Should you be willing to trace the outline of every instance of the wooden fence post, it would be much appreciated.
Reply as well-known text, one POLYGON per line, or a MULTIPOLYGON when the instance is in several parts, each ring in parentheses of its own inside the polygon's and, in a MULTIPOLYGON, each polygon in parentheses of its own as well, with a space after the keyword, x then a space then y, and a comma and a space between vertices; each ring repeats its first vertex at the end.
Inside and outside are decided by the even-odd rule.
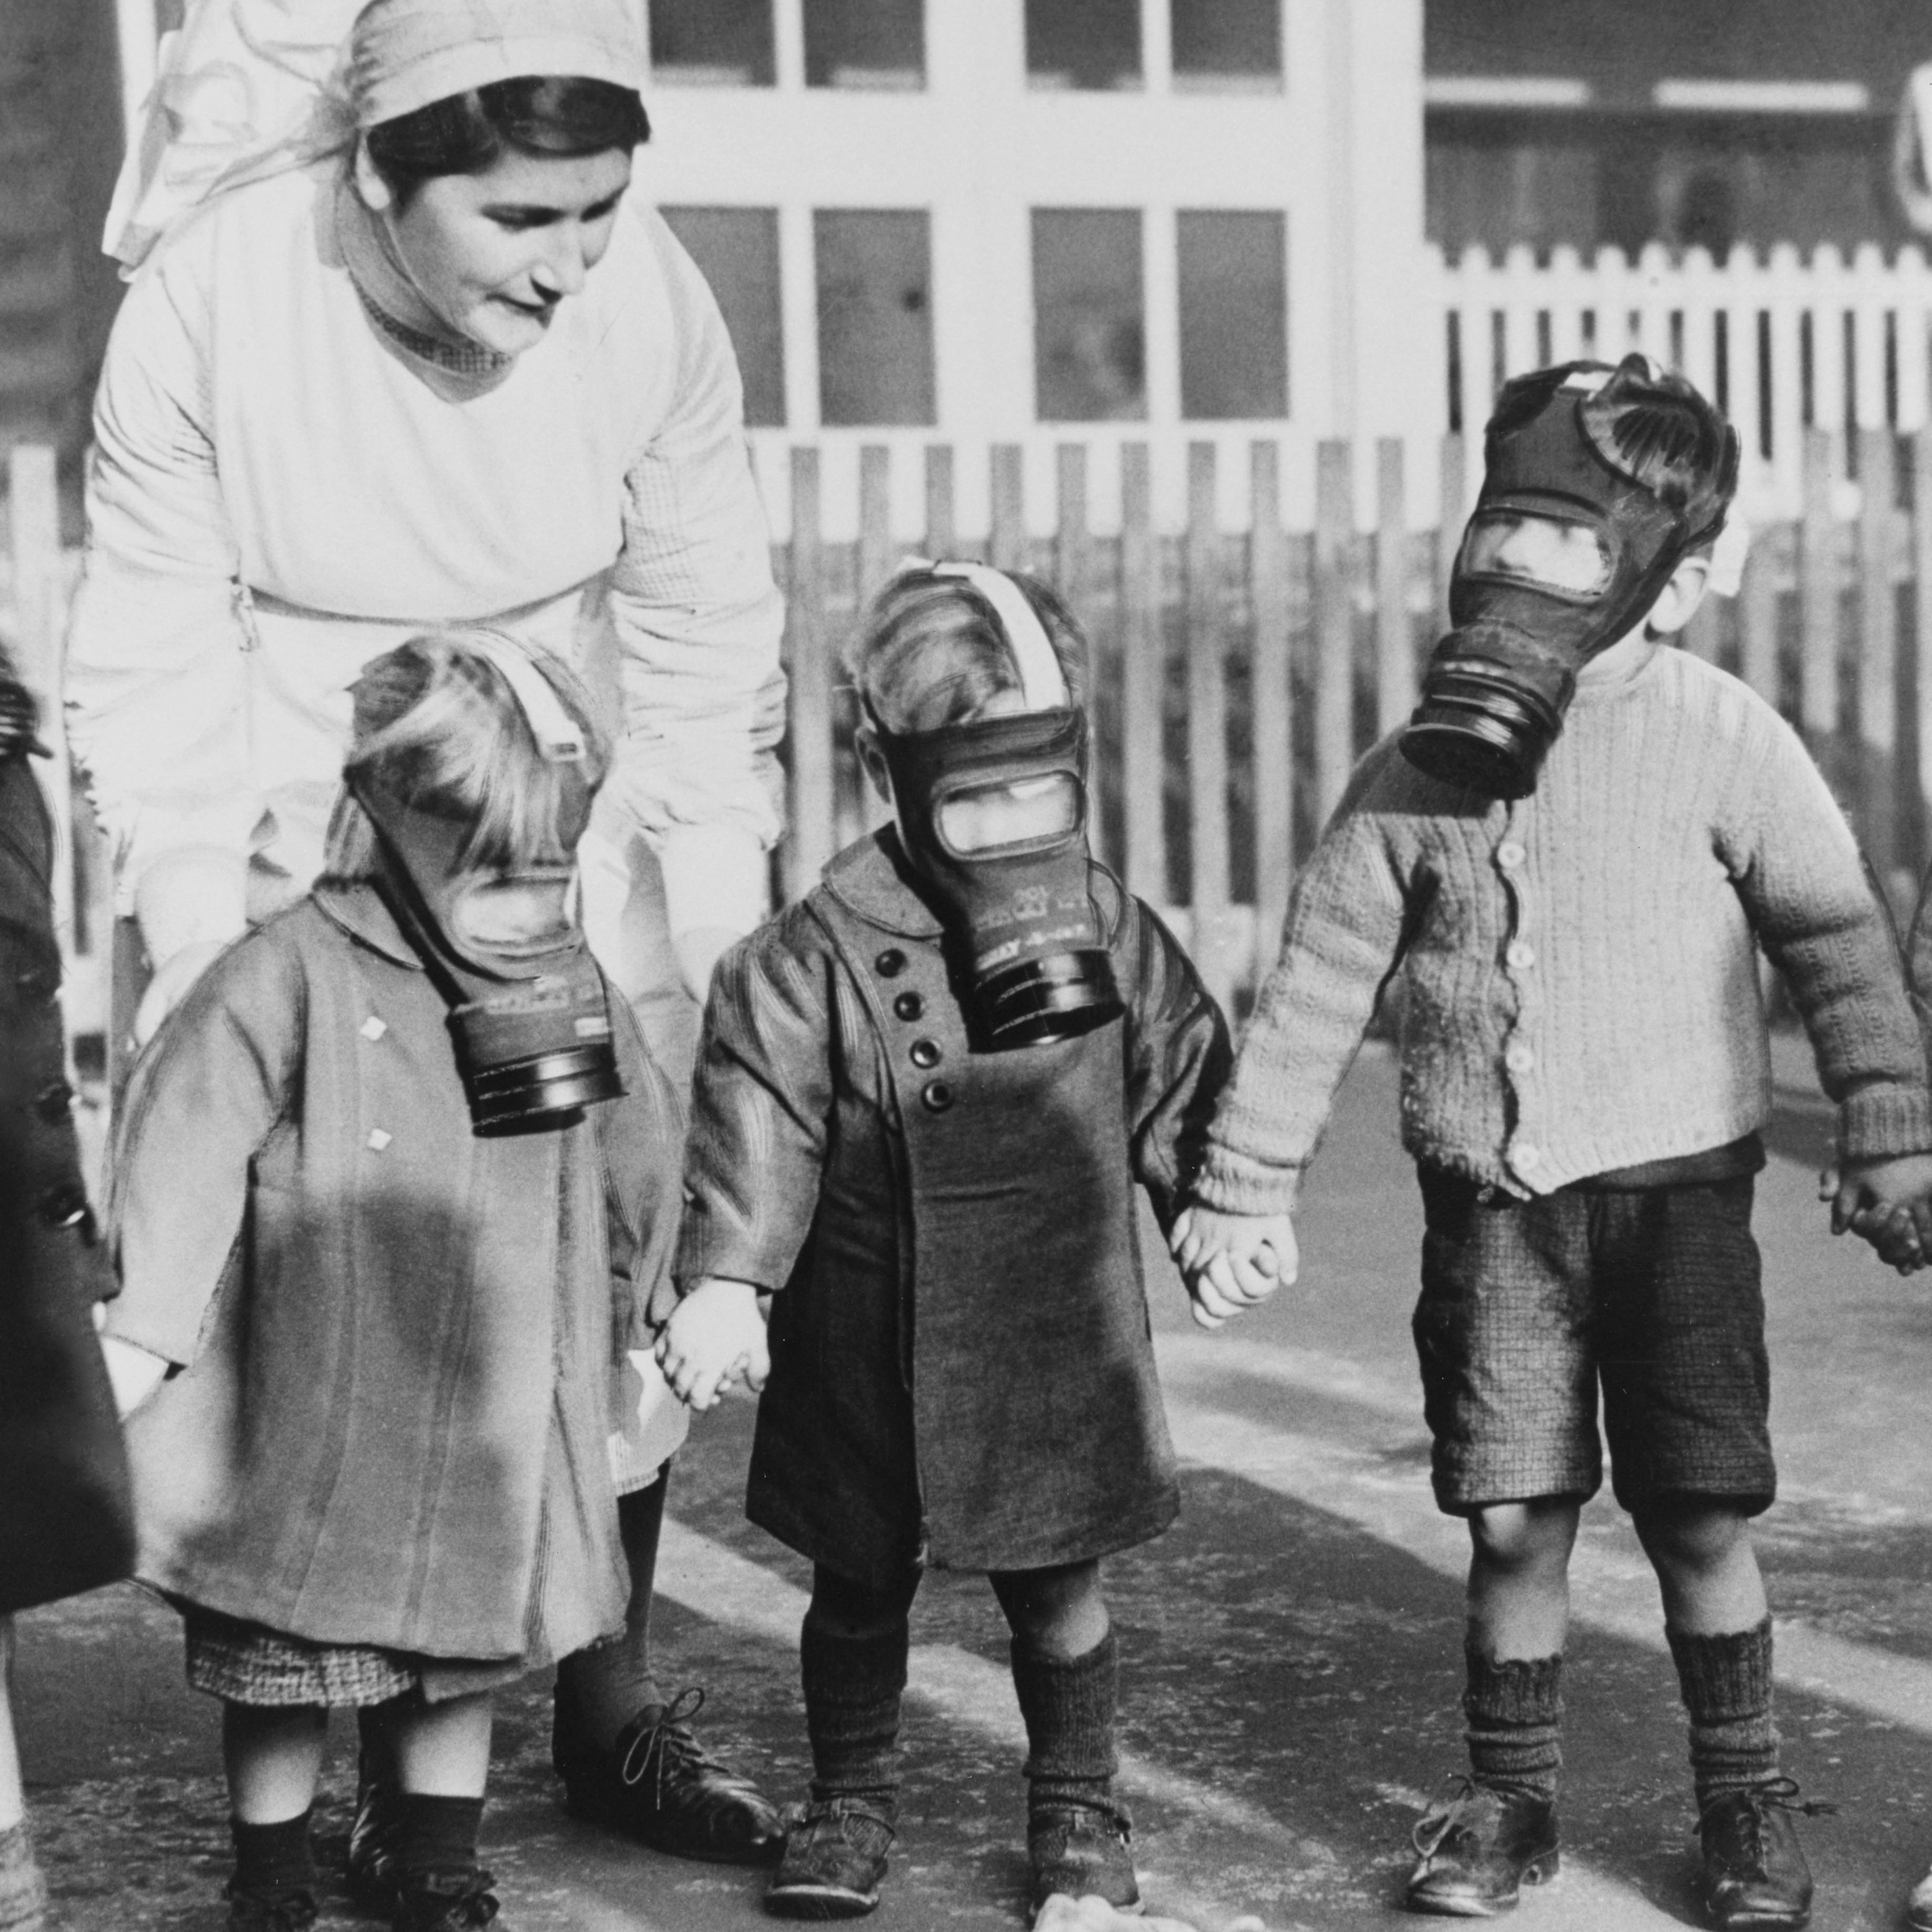
POLYGON ((1294 751, 1286 538, 1281 527, 1279 443, 1258 440, 1251 446, 1252 529, 1250 550, 1253 779, 1257 911, 1256 976, 1258 981, 1270 963, 1279 941, 1292 872, 1294 751))
MULTIPOLYGON (((1087 452, 1084 444, 1065 443, 1055 450, 1056 518, 1053 571, 1055 588, 1077 617, 1084 612, 1088 605, 1089 562, 1087 452)), ((1103 816, 1096 805, 1111 778, 1104 771, 1097 719, 1089 737, 1089 844, 1096 856, 1108 857, 1103 816)), ((1099 692, 1090 692, 1089 712, 1095 715, 1099 692)), ((1090 676, 1100 668, 1096 656, 1090 661, 1090 676)), ((1094 627, 1085 625, 1090 643, 1094 627)))
POLYGON ((1120 554, 1120 600, 1123 668, 1122 731, 1126 878, 1130 890, 1153 904, 1165 904, 1168 896, 1164 831, 1162 719, 1165 650, 1160 619, 1159 555, 1152 526, 1150 466, 1148 445, 1134 442, 1121 449, 1122 529, 1120 554))
POLYGON ((1803 629, 1799 722, 1816 756, 1826 759, 1838 724, 1839 591, 1836 529, 1832 518, 1834 440, 1826 430, 1814 428, 1805 434, 1804 456, 1804 510, 1799 556, 1799 593, 1803 629))
POLYGON ((785 644, 790 679, 790 824, 782 867, 786 898, 794 901, 810 890, 836 849, 832 680, 825 611, 824 554, 821 539, 819 452, 802 446, 793 449, 791 466, 792 530, 789 556, 785 644))
POLYGON ((1216 448, 1211 442, 1195 442, 1188 451, 1189 518, 1186 544, 1188 788, 1189 790, 1192 951, 1209 991, 1225 1007, 1232 989, 1227 932, 1230 883, 1225 650, 1220 563, 1220 537, 1216 520, 1216 448))
POLYGON ((1353 536, 1352 446, 1344 440, 1324 440, 1318 446, 1316 507, 1315 581, 1316 631, 1315 686, 1315 781, 1319 815, 1324 822, 1341 794, 1354 759, 1353 610, 1348 554, 1353 536))
POLYGON ((1778 628, 1778 603, 1774 554, 1774 532, 1767 530, 1754 532, 1747 554, 1738 602, 1740 630, 1739 672, 1744 682, 1768 704, 1778 708, 1782 695, 1778 628))
POLYGON ((1869 427, 1858 432, 1862 502, 1858 528, 1860 625, 1855 768, 1862 830, 1872 862, 1888 882, 1898 863, 1896 608, 1892 572, 1895 448, 1890 429, 1869 427))
POLYGON ((925 555, 938 561, 956 556, 957 544, 955 523, 953 452, 950 445, 932 445, 925 450, 925 555))
POLYGON ((994 445, 990 452, 991 514, 988 561, 1003 572, 1024 568, 1027 562, 1023 452, 1018 445, 994 445))
POLYGON ((1436 543, 1436 622, 1439 632, 1449 628, 1449 590, 1454 562, 1467 515, 1468 457, 1465 436, 1451 434, 1442 440, 1440 460, 1440 506, 1436 543))
POLYGON ((1386 731, 1413 711, 1416 693, 1414 656, 1408 604, 1408 557, 1403 441, 1398 437, 1381 438, 1377 446, 1378 526, 1376 548, 1376 626, 1378 733, 1386 731))

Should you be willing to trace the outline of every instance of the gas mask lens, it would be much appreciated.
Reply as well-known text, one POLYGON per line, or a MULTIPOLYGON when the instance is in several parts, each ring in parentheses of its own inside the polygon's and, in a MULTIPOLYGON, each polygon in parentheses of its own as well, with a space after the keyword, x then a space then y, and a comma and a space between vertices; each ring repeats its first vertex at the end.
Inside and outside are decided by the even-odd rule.
POLYGON ((964 787, 949 793, 937 804, 934 822, 940 839, 954 854, 969 855, 1007 849, 1016 850, 1064 839, 1078 830, 1082 814, 1079 784, 1071 773, 1054 772, 1034 777, 964 787))
POLYGON ((1615 562, 1600 533, 1587 524, 1527 514, 1493 513, 1479 515, 1471 526, 1456 570, 1459 578, 1501 579, 1534 586, 1566 598, 1594 600, 1610 586, 1615 562))
POLYGON ((478 951, 514 958, 553 951, 573 942, 577 924, 573 873, 562 869, 489 874, 460 886, 454 896, 452 914, 452 938, 478 951))

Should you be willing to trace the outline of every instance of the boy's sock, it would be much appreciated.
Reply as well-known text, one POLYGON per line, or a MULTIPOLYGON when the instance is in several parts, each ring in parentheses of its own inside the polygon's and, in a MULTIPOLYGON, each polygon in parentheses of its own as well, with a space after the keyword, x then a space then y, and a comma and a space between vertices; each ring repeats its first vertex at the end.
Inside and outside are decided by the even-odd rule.
POLYGON ((910 1628, 904 1618, 883 1632, 860 1636, 836 1634, 818 1627, 808 1613, 801 1636, 801 1672, 814 1770, 810 1791, 815 1802, 856 1798, 892 1815, 898 1782, 898 1734, 902 1694, 906 1682, 910 1628))
POLYGON ((1466 1686, 1463 1699, 1466 1739, 1473 1775, 1484 1786, 1520 1791, 1550 1802, 1556 1796, 1561 1764, 1562 1654, 1532 1660, 1498 1659, 1466 1643, 1466 1686))
POLYGON ((1052 1659, 1026 1648, 1017 1637, 1011 1646, 1011 1670, 1030 1747, 1024 1770, 1029 1782, 1029 1810, 1072 1808, 1114 1810, 1111 1782, 1118 1769, 1114 1734, 1118 1692, 1118 1648, 1112 1632, 1082 1657, 1070 1660, 1052 1659))
POLYGON ((465 1876, 476 1868, 477 1843, 484 1802, 484 1798, 406 1793, 400 1798, 401 1822, 397 1853, 398 1877, 403 1882, 422 1877, 454 1878, 465 1876))
POLYGON ((1778 1736, 1772 1717, 1772 1639, 1769 1617, 1754 1628, 1735 1634, 1708 1635, 1666 1628, 1690 1722, 1690 1754, 1697 1799, 1700 1807, 1724 1792, 1759 1786, 1778 1774, 1778 1736))
POLYGON ((44 1924, 48 1898, 42 1876, 34 1858, 31 1837, 25 1820, 0 1832, 0 1932, 37 1932, 44 1924))
POLYGON ((294 1819, 258 1826, 231 1818, 231 1828, 236 1852, 235 1889, 254 1894, 278 1895, 313 1891, 317 1882, 310 1834, 311 1812, 307 1810, 294 1819))

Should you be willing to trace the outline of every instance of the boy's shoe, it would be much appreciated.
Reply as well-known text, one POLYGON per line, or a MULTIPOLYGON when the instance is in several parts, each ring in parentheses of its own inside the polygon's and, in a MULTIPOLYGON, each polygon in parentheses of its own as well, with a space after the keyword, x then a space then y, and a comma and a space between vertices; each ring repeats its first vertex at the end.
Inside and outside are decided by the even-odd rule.
POLYGON ((1029 1814, 1028 1851, 1031 1869, 1030 1921, 1037 1916, 1051 1897, 1060 1894, 1075 1899, 1095 1895, 1122 1912, 1138 1914, 1143 1908, 1130 1850, 1130 1830, 1126 1817, 1112 1808, 1044 1807, 1029 1814))
POLYGON ((496 1918, 500 1906, 490 1888, 494 1882, 490 1874, 473 1864, 466 1872, 417 1873, 398 1876, 392 1922, 393 1932, 476 1932, 496 1918))
POLYGON ((686 1858, 764 1866, 776 1862, 785 1843, 784 1826, 777 1808, 748 1780, 733 1773, 699 1746, 687 1722, 703 1705, 704 1693, 694 1687, 666 1706, 647 1707, 620 1734, 614 1750, 603 1750, 590 1738, 568 1694, 559 1694, 554 1705, 552 1759, 573 1814, 617 1830, 657 1851, 686 1858))
POLYGON ((1828 1803, 1795 1803, 1798 1788, 1794 1780, 1781 1777, 1755 1786, 1724 1792, 1703 1805, 1698 1826, 1703 1861, 1702 1885, 1705 1909, 1713 1924, 1723 1928, 1798 1928, 1808 1924, 1813 1894, 1812 1876, 1790 1820, 1794 1811, 1814 1816, 1836 1808, 1828 1803))
POLYGON ((225 1891, 230 1904, 229 1932, 306 1932, 316 1921, 319 1907, 314 1891, 306 1888, 242 1887, 231 1880, 225 1891))
POLYGON ((402 1827, 400 1787, 392 1777, 371 1770, 370 1753, 365 1748, 358 1756, 356 1808, 349 1834, 346 1861, 350 1893, 358 1904, 372 1910, 387 1912, 394 1906, 398 1880, 397 1857, 402 1827))
POLYGON ((876 1907, 896 1830, 888 1813, 856 1798, 814 1801, 785 1838, 782 1860, 764 1898, 766 1910, 776 1916, 806 1919, 829 1919, 862 1916, 876 1907))
POLYGON ((1425 1816, 1414 1828, 1412 1838, 1419 1859, 1407 1882, 1403 1903, 1407 1910, 1419 1913, 1468 1917, 1496 1916, 1516 1906, 1522 1886, 1547 1883, 1559 1869, 1557 1816, 1553 1802, 1528 1792, 1492 1788, 1464 1776, 1460 1791, 1447 1805, 1425 1816))

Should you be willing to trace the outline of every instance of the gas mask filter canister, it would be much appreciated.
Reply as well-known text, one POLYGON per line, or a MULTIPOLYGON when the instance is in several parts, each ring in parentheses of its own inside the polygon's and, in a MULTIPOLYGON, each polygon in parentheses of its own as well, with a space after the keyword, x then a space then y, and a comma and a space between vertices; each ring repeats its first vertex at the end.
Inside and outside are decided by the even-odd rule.
POLYGON ((1034 1046, 1076 1037, 1103 1025, 1124 1012, 1088 879, 1086 718, 1071 705, 1066 681, 1041 621, 1018 587, 1001 572, 975 563, 929 566, 934 577, 960 578, 992 610, 1020 674, 1024 711, 917 733, 894 734, 875 724, 910 857, 941 901, 945 924, 964 948, 968 1030, 992 1049, 1034 1046))

